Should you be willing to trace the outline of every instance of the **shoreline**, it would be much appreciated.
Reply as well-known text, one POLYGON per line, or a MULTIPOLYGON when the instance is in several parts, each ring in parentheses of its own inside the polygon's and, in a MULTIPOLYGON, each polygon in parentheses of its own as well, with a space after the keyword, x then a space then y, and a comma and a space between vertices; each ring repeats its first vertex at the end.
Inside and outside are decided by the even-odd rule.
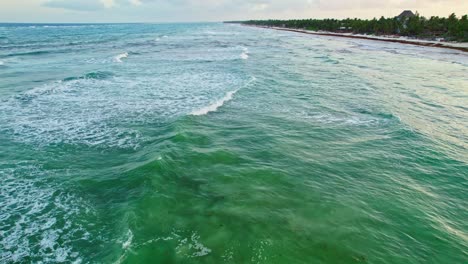
POLYGON ((325 36, 348 38, 361 39, 379 41, 386 42, 390 42, 403 44, 420 46, 442 48, 456 50, 464 52, 468 52, 468 43, 458 44, 460 43, 445 43, 433 41, 412 39, 398 38, 394 38, 379 36, 373 36, 363 35, 348 33, 342 33, 326 32, 314 31, 299 29, 286 28, 276 27, 260 26, 252 25, 242 25, 244 26, 285 31, 314 35, 325 36))

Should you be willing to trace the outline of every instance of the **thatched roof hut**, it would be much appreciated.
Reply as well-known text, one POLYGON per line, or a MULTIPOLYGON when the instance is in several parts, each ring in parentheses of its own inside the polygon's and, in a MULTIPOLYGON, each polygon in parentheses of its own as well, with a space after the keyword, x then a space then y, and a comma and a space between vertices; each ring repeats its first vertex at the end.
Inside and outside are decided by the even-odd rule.
POLYGON ((396 17, 400 20, 405 20, 415 16, 415 14, 410 10, 406 10, 404 11, 398 16, 396 17))

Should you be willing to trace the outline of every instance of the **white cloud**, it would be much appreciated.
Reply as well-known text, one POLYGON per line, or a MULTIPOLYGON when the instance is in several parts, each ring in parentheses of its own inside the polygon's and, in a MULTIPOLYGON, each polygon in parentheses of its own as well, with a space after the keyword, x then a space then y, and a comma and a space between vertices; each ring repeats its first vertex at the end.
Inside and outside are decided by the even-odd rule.
POLYGON ((133 5, 138 6, 142 5, 142 2, 139 0, 129 0, 129 2, 133 5))
POLYGON ((99 2, 95 0, 51 0, 44 3, 43 6, 52 8, 56 8, 72 10, 77 11, 95 11, 103 8, 102 4, 99 2))
POLYGON ((268 8, 268 4, 262 3, 260 4, 256 4, 252 5, 251 10, 254 11, 262 11, 267 9, 268 8))
POLYGON ((100 0, 100 1, 104 6, 106 8, 111 8, 115 6, 116 4, 114 0, 100 0))

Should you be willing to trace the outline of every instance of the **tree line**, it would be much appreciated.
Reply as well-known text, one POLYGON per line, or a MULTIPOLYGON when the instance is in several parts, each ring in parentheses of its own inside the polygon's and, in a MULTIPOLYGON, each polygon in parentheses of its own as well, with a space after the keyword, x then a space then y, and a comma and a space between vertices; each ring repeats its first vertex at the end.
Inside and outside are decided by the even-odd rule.
POLYGON ((358 18, 350 19, 350 18, 341 20, 335 19, 311 19, 289 20, 253 20, 241 22, 242 24, 250 25, 291 28, 296 29, 304 29, 317 31, 344 32, 350 32, 358 34, 391 35, 396 35, 430 39, 441 38, 450 41, 455 41, 468 42, 468 15, 464 15, 459 18, 453 13, 448 18, 435 16, 427 18, 416 13, 414 16, 388 18, 382 17, 379 19, 375 18, 370 20, 356 19, 358 18))

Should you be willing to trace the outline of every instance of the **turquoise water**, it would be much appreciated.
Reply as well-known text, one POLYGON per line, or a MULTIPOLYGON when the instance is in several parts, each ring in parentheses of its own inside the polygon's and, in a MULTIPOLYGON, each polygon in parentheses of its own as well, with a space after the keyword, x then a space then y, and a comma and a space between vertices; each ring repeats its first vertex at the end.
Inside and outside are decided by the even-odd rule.
POLYGON ((132 24, 128 25, 0 25, 0 263, 446 263, 468 263, 468 74, 468 55, 447 50, 361 40, 324 37, 222 24, 132 24))

